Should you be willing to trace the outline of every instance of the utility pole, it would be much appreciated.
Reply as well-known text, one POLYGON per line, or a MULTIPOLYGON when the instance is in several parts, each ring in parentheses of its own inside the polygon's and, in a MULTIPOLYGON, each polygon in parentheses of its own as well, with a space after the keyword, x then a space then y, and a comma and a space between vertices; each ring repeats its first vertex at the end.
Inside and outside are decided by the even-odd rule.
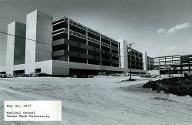
POLYGON ((130 66, 130 76, 129 81, 133 80, 132 79, 131 76, 132 78, 132 69, 131 60, 131 56, 132 52, 131 54, 132 50, 132 45, 135 43, 131 43, 127 45, 129 46, 128 52, 130 53, 130 58, 129 62, 130 66))

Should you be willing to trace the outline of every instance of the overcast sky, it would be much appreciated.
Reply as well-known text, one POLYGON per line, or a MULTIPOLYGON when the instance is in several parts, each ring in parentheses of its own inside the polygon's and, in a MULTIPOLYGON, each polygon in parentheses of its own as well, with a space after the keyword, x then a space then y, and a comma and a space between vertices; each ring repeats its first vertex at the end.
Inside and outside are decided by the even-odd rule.
MULTIPOLYGON (((15 20, 25 23, 27 14, 36 9, 37 9, 51 15, 56 19, 61 17, 66 16, 75 20, 112 38, 117 40, 123 38, 130 42, 134 42, 134 48, 142 52, 147 51, 148 55, 152 57, 157 56, 177 54, 192 54, 192 0, 0 0, 0 30, 7 31, 7 24, 15 20)), ((6 43, 5 36, 0 35, 0 64, 3 64, 5 61, 6 47, 6 43)))

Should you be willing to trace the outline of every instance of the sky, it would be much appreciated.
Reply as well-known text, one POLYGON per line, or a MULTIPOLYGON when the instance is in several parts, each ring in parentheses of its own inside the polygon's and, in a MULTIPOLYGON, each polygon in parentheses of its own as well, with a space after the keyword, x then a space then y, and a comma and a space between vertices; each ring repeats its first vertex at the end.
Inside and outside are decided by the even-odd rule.
MULTIPOLYGON (((7 31, 7 25, 13 21, 19 21, 25 23, 26 21, 26 15, 34 10, 38 9, 39 10, 53 16, 56 20, 63 16, 68 17, 105 35, 117 40, 124 39, 131 43, 134 42, 133 48, 139 51, 144 52, 146 51, 150 57, 154 57, 168 55, 175 55, 192 54, 192 0, 0 0, 0 31, 7 31)), ((0 65, 5 65, 6 45, 6 36, 1 34, 0 35, 0 65)))

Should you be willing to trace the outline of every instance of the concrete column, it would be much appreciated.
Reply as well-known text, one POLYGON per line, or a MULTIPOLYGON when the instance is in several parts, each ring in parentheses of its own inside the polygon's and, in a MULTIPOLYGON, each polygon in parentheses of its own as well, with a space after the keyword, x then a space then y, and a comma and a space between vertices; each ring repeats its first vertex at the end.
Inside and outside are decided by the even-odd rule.
POLYGON ((127 41, 126 41, 122 39, 120 41, 119 39, 120 45, 120 50, 121 64, 121 68, 124 68, 126 71, 128 68, 128 58, 127 45, 127 41))
POLYGON ((8 27, 8 33, 13 35, 8 35, 7 38, 7 55, 6 62, 6 66, 7 70, 6 68, 6 73, 9 74, 13 75, 13 71, 14 59, 14 48, 15 40, 15 36, 11 36, 14 35, 15 35, 15 22, 13 22, 9 24, 8 27))
POLYGON ((112 49, 111 40, 110 42, 110 55, 111 53, 110 57, 110 61, 111 61, 110 65, 112 66, 112 49))
MULTIPOLYGON (((88 48, 88 28, 86 28, 86 45, 88 48)), ((88 56, 88 49, 86 49, 86 50, 87 58, 88 56)), ((88 57, 87 59, 87 65, 89 63, 88 60, 88 57)))
POLYGON ((68 27, 67 26, 68 30, 68 34, 67 38, 69 41, 70 37, 70 21, 69 17, 67 21, 68 27))
POLYGON ((144 52, 143 57, 143 64, 144 70, 146 70, 147 72, 148 66, 148 61, 147 56, 147 52, 144 52))
POLYGON ((101 34, 100 35, 100 67, 102 71, 102 47, 101 34))
MULTIPOLYGON (((68 17, 68 38, 67 38, 69 41, 70 37, 70 19, 68 17)), ((70 50, 69 49, 69 44, 67 45, 68 49, 67 47, 68 53, 68 55, 70 50)), ((68 56, 67 59, 68 57, 67 61, 69 62, 70 61, 69 58, 69 54, 68 56)))
POLYGON ((120 43, 118 43, 118 50, 119 62, 119 66, 121 69, 121 57, 120 52, 121 48, 120 47, 120 43))
POLYGON ((13 22, 8 25, 8 33, 9 35, 7 37, 7 51, 6 66, 7 74, 9 74, 13 75, 14 65, 23 64, 24 64, 25 56, 25 34, 26 28, 25 24, 18 22, 13 22))
POLYGON ((25 57, 26 69, 26 73, 31 73, 35 72, 35 62, 39 62, 52 59, 52 27, 53 17, 41 12, 37 10, 35 10, 27 15, 26 34, 26 44, 25 57))

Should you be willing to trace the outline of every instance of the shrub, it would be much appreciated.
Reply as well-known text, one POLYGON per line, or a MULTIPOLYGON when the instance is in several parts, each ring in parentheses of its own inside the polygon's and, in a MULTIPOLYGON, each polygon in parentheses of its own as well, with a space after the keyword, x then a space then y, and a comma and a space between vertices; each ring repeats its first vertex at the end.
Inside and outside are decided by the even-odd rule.
POLYGON ((190 76, 186 77, 177 77, 166 79, 159 80, 155 81, 150 81, 143 85, 143 88, 152 88, 152 90, 154 90, 158 92, 163 91, 166 93, 170 93, 181 96, 188 95, 192 96, 192 77, 188 77, 190 76))

